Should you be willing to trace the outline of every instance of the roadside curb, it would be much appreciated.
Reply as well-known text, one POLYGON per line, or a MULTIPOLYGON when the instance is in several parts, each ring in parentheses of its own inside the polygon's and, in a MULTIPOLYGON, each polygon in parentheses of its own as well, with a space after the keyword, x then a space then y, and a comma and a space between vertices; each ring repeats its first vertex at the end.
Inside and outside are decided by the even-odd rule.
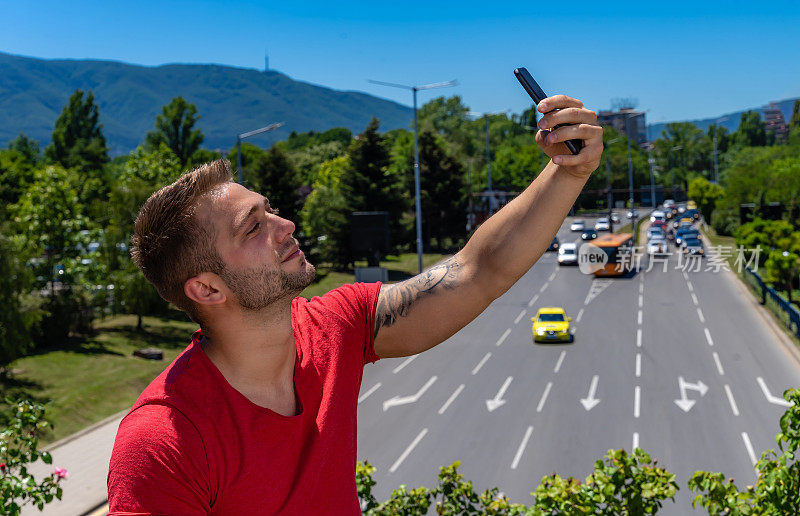
POLYGON ((55 449, 71 442, 93 431, 98 428, 107 424, 116 419, 124 416, 130 409, 125 409, 85 428, 77 432, 52 443, 43 448, 44 451, 50 452, 55 449))
MULTIPOLYGON (((796 364, 800 368, 800 348, 787 334, 787 330, 778 322, 773 314, 765 307, 760 303, 750 288, 744 282, 741 277, 730 269, 723 269, 724 272, 731 280, 744 294, 749 302, 754 307, 754 312, 758 314, 767 326, 777 338, 786 352, 795 360, 796 364)), ((701 232, 704 244, 707 248, 711 246, 711 243, 704 231, 701 232)))

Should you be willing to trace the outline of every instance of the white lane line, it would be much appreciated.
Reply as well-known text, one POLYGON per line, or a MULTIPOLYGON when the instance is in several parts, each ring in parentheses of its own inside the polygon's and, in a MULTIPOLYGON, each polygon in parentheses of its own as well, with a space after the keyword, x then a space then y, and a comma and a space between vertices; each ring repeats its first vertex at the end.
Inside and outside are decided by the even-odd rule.
POLYGON ((752 445, 748 436, 746 432, 742 432, 742 437, 750 459, 754 467, 757 461, 752 445))
POLYGON ((693 293, 691 294, 693 302, 697 307, 699 304, 699 302, 695 293, 693 293))
POLYGON ((532 299, 529 301, 528 306, 528 307, 532 307, 538 299, 538 294, 536 295, 534 295, 532 299))
POLYGON ((393 374, 396 374, 412 361, 419 355, 413 355, 404 361, 393 370, 393 374))
POLYGON ((545 291, 549 284, 549 282, 547 282, 541 287, 540 292, 541 293, 545 291))
POLYGON ((420 433, 403 453, 395 462, 390 468, 390 473, 394 473, 411 452, 415 448, 428 432, 428 428, 424 428, 420 433))
POLYGON ((638 325, 642 325, 642 309, 638 310, 638 325))
POLYGON ((544 406, 547 397, 552 386, 552 382, 548 382, 548 383, 542 396, 537 407, 537 412, 541 412, 544 406))
POLYGON ((639 294, 638 300, 638 304, 639 308, 642 308, 643 306, 643 295, 641 294, 639 294))
POLYGON ((717 352, 713 352, 712 355, 715 361, 718 371, 720 375, 724 375, 724 371, 722 366, 718 355, 717 352))
POLYGON ((708 328, 704 328, 705 335, 708 342, 709 346, 713 346, 713 341, 711 337, 710 330, 709 332, 708 328))
POLYGON ((690 292, 692 292, 694 291, 693 287, 693 283, 692 285, 691 281, 687 281, 687 284, 690 292))
POLYGON ((635 432, 633 433, 632 450, 634 450, 639 447, 639 436, 638 432, 635 432))
POLYGON ((519 323, 522 318, 526 313, 527 312, 526 310, 522 310, 515 319, 514 322, 515 325, 519 323))
POLYGON ((554 373, 558 373, 562 364, 563 360, 565 357, 566 351, 562 350, 556 365, 554 369, 554 373))
POLYGON ((701 323, 705 323, 705 319, 702 310, 698 306, 697 311, 698 315, 700 319, 701 323))
POLYGON ((503 334, 497 342, 496 341, 496 346, 500 346, 503 342, 508 336, 511 332, 511 328, 508 328, 503 334))
POLYGON ((634 410, 634 416, 635 418, 639 418, 640 412, 640 387, 636 385, 635 389, 634 410))
POLYGON ((548 281, 552 282, 556 276, 557 270, 550 275, 550 276, 548 281))
POLYGON ((637 337, 636 341, 637 347, 641 348, 642 344, 642 330, 643 329, 639 328, 637 330, 637 337))
POLYGON ((511 469, 516 469, 533 431, 533 426, 528 426, 524 437, 517 451, 513 461, 511 465, 511 469))
POLYGON ((757 380, 768 402, 781 406, 789 407, 793 404, 789 402, 780 397, 774 396, 771 394, 765 382, 762 377, 757 377, 757 380))
POLYGON ((683 275, 684 277, 687 282, 689 281, 688 273, 685 271, 684 270, 683 275))
POLYGON ((728 384, 725 384, 724 387, 725 390, 734 416, 739 416, 739 412, 738 408, 734 399, 730 388, 728 384))
POLYGON ((382 386, 381 382, 379 382, 363 394, 358 398, 358 405, 366 399, 380 387, 382 386))
POLYGON ((643 283, 640 283, 639 289, 639 293, 642 294, 644 289, 644 287, 643 283))
POLYGON ((580 322, 583 314, 584 312, 584 308, 581 308, 576 318, 576 322, 580 322))
POLYGON ((487 352, 486 354, 476 366, 472 371, 471 374, 473 375, 477 374, 477 373, 485 363, 491 356, 491 352, 487 352))
POLYGON ((640 377, 641 375, 641 354, 637 352, 636 357, 636 377, 640 377))
POLYGON ((445 403, 438 411, 438 414, 443 414, 449 406, 455 399, 465 387, 465 385, 461 384, 445 403))

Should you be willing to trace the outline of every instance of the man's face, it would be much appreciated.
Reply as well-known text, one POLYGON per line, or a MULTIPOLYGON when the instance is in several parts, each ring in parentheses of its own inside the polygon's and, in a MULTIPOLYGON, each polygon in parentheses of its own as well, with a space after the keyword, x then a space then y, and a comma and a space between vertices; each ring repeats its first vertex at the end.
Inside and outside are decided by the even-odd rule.
POLYGON ((253 311, 261 309, 284 297, 297 295, 312 282, 315 276, 315 267, 307 262, 292 234, 295 228, 295 224, 272 213, 267 199, 235 183, 227 183, 210 199, 209 221, 214 224, 217 235, 216 246, 226 268, 218 274, 236 297, 242 308, 253 311))

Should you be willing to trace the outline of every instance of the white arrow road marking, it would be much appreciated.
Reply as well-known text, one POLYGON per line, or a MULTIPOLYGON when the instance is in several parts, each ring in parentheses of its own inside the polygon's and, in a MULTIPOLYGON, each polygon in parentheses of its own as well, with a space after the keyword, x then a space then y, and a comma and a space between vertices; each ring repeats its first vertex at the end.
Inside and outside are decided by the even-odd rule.
POLYGON ((712 355, 715 361, 718 371, 720 375, 724 375, 724 371, 722 366, 718 355, 717 352, 713 352, 712 355))
POLYGON ((518 324, 522 318, 526 313, 526 310, 522 310, 516 318, 515 317, 514 324, 518 324))
POLYGON ((394 473, 411 452, 415 448, 428 432, 428 428, 424 428, 420 433, 403 453, 395 462, 390 468, 390 473, 394 473))
POLYGON ((562 364, 563 360, 565 356, 566 352, 565 350, 562 350, 556 365, 554 369, 554 373, 558 373, 562 364))
POLYGON ((536 302, 537 301, 539 296, 538 295, 534 295, 532 299, 529 301, 528 306, 528 307, 532 307, 536 302))
POLYGON ((681 392, 681 399, 674 400, 676 404, 687 413, 693 407, 697 400, 688 399, 686 392, 688 388, 699 392, 701 396, 704 396, 708 389, 708 388, 702 381, 698 381, 696 384, 685 381, 681 375, 678 379, 679 383, 679 388, 681 392))
POLYGON ((607 288, 612 282, 611 280, 598 280, 596 279, 592 281, 589 293, 587 295, 584 301, 584 304, 587 305, 595 298, 607 288))
POLYGON ((580 399, 581 404, 582 404, 586 411, 590 411, 594 407, 601 401, 595 397, 597 386, 599 379, 599 375, 594 375, 591 382, 588 395, 586 398, 580 399))
POLYGON ((635 418, 639 418, 640 412, 640 386, 635 386, 634 407, 634 416, 635 418))
POLYGON ((709 328, 704 328, 705 335, 708 342, 709 346, 713 346, 713 341, 709 330, 707 329, 709 328))
POLYGON ((396 374, 412 361, 419 355, 417 354, 418 355, 413 355, 404 361, 393 370, 393 374, 396 374))
POLYGON ((578 313, 577 317, 576 318, 576 322, 580 322, 585 309, 581 308, 578 313))
POLYGON ((379 382, 363 394, 358 398, 358 405, 366 399, 379 388, 382 384, 379 382))
POLYGON ((632 450, 634 450, 639 447, 639 436, 638 432, 634 432, 633 435, 632 446, 632 450))
POLYGON ((471 374, 473 375, 477 374, 477 373, 485 363, 491 356, 491 352, 487 352, 485 356, 483 358, 476 366, 472 371, 471 374))
POLYGON ((765 396, 770 403, 785 407, 789 407, 793 404, 781 398, 772 395, 769 390, 763 378, 759 377, 758 376, 757 380, 765 396))
POLYGON ((418 401, 428 388, 437 380, 437 376, 433 376, 426 383, 416 394, 404 397, 396 396, 383 402, 383 412, 387 411, 390 407, 412 403, 418 401))
POLYGON ((531 436, 533 430, 533 426, 528 426, 524 437, 517 451, 513 461, 511 465, 511 469, 516 469, 523 453, 527 445, 528 441, 531 436))
POLYGON ((507 401, 502 399, 502 397, 513 379, 513 377, 509 376, 504 383, 494 398, 486 401, 487 409, 491 412, 503 405, 507 401))
POLYGON ((496 343, 496 346, 500 346, 508 336, 511 332, 511 328, 508 328, 498 340, 496 343))
POLYGON ((750 459, 753 466, 755 466, 757 460, 754 452, 753 447, 748 436, 746 432, 742 432, 742 437, 750 459))
POLYGON ((738 408, 734 399, 730 388, 728 384, 725 384, 724 386, 734 416, 739 416, 739 413, 738 408))
POLYGON ((641 347, 642 345, 642 329, 640 328, 637 329, 637 334, 636 343, 637 347, 641 347))
POLYGON ((462 383, 439 410, 438 412, 440 415, 444 413, 449 406, 466 386, 462 383))
POLYGON ((543 408, 550 390, 552 386, 552 382, 548 382, 542 396, 537 407, 537 412, 541 412, 543 408))

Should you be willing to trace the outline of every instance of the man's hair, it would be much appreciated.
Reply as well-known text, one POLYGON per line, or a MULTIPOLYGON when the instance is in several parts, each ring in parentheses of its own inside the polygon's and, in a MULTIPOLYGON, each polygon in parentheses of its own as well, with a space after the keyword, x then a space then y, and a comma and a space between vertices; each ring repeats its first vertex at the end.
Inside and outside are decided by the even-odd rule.
POLYGON ((233 180, 230 162, 220 159, 203 165, 183 175, 174 182, 153 193, 142 206, 136 219, 132 239, 131 256, 148 281, 154 285, 160 296, 188 314, 190 318, 202 326, 202 318, 197 304, 185 295, 184 286, 186 280, 202 272, 218 273, 226 267, 216 248, 216 231, 211 223, 203 221, 196 213, 201 202, 220 186, 233 180))

